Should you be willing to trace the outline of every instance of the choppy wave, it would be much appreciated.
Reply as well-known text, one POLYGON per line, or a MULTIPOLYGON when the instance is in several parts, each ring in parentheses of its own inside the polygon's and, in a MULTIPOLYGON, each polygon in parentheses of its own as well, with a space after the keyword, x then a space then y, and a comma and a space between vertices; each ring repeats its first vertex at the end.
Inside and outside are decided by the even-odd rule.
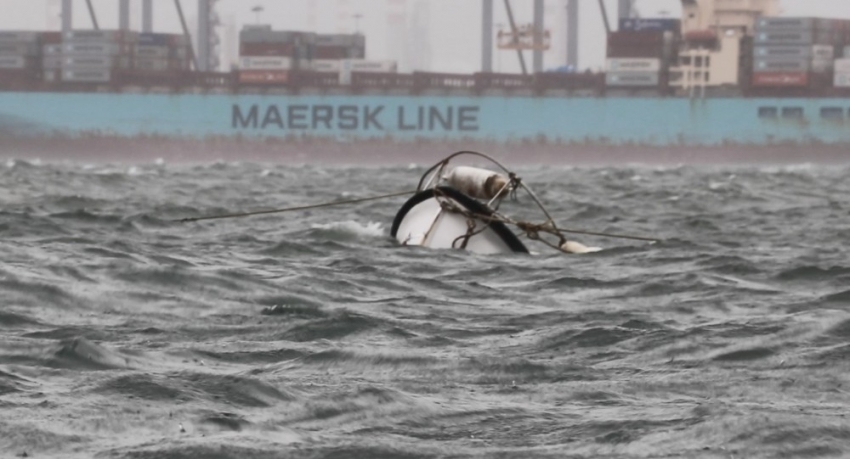
MULTIPOLYGON (((423 166, 389 168, 297 167, 225 162, 193 167, 157 163, 132 166, 53 164, 13 160, 0 173, 0 288, 3 300, 0 317, 0 455, 36 457, 404 458, 461 457, 841 457, 850 447, 846 377, 850 355, 849 170, 814 166, 770 168, 527 168, 518 171, 565 227, 658 237, 659 244, 575 236, 579 241, 606 249, 588 256, 562 256, 533 246, 538 255, 488 256, 400 247, 387 234, 401 198, 318 210, 183 224, 181 218, 300 206, 411 189, 423 166)), ((504 210, 529 217, 528 202, 509 203, 504 210)))

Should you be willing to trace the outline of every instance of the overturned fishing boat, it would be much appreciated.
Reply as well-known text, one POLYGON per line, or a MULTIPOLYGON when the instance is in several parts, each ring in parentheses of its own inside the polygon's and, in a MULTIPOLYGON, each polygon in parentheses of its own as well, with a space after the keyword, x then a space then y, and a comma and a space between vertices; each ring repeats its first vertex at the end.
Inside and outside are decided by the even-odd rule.
POLYGON ((483 254, 531 253, 523 240, 538 241, 556 250, 567 253, 588 253, 600 250, 567 239, 550 214, 530 188, 516 175, 491 157, 477 152, 463 151, 452 154, 427 170, 420 180, 416 193, 397 211, 390 234, 403 245, 443 249, 460 249, 483 254), (545 220, 539 223, 528 222, 512 218, 499 210, 504 201, 510 197, 516 198, 520 192, 528 196, 540 210, 545 220), (470 156, 489 161, 496 167, 497 171, 463 165, 455 166, 451 162, 461 156, 470 156))

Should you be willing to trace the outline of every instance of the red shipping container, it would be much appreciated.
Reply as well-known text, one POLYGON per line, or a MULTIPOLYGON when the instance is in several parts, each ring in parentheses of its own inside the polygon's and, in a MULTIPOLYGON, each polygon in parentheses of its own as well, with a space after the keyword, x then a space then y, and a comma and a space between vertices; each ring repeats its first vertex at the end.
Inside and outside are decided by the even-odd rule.
POLYGON ((295 48, 293 44, 285 43, 242 43, 240 46, 240 55, 249 57, 254 56, 279 56, 294 57, 295 48))
POLYGON ((313 59, 345 59, 349 58, 349 49, 345 47, 329 46, 315 46, 314 51, 313 59))
POLYGON ((760 87, 807 87, 809 83, 809 73, 805 72, 771 72, 767 73, 753 73, 753 86, 760 87))
POLYGON ((252 70, 248 71, 241 71, 239 74, 239 79, 241 83, 254 84, 286 84, 289 80, 289 71, 283 70, 274 71, 262 70, 252 70))
POLYGON ((41 32, 41 43, 44 45, 57 44, 61 44, 63 41, 63 36, 62 32, 41 32))

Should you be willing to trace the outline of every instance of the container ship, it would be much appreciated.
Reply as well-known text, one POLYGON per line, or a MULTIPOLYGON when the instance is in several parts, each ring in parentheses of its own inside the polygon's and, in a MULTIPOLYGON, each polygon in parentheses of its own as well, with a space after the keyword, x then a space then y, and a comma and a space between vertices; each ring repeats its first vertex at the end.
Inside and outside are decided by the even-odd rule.
MULTIPOLYGON (((118 157, 135 143, 203 141, 238 152, 271 143, 279 153, 290 144, 303 151, 311 144, 341 154, 346 146, 361 144, 411 152, 411 145, 489 146, 491 150, 534 145, 552 157, 580 154, 591 160, 601 151, 613 152, 619 162, 663 157, 679 162, 694 158, 695 152, 734 161, 748 149, 758 150, 760 160, 784 150, 789 157, 822 148, 829 160, 845 161, 850 154, 850 34, 850 20, 777 16, 779 0, 748 0, 745 5, 727 6, 720 0, 683 0, 682 19, 621 17, 616 31, 608 30, 605 71, 576 71, 572 68, 516 74, 493 73, 490 68, 474 74, 400 73, 395 62, 368 60, 366 37, 359 34, 324 35, 310 32, 273 30, 271 26, 247 26, 239 33, 240 64, 226 72, 208 71, 212 45, 202 35, 194 45, 189 35, 130 31, 123 20, 121 30, 74 30, 66 25, 64 32, 0 31, 0 143, 6 155, 26 154, 38 145, 59 147, 55 157, 75 159, 71 145, 84 141, 87 148, 105 148, 118 157), (663 156, 662 151, 688 152, 663 156)), ((537 24, 498 36, 499 47, 541 50, 549 38, 537 24)), ((199 147, 190 159, 215 159, 209 149, 199 147)), ((215 0, 200 0, 201 11, 208 11, 215 0)), ((494 37, 485 25, 485 44, 494 37)), ((484 0, 485 14, 493 1, 484 0)))

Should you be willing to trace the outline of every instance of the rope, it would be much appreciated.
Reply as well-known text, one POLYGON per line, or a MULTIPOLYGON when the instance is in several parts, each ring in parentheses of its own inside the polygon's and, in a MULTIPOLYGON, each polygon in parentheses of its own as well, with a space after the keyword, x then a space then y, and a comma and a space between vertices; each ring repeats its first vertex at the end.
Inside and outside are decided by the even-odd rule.
POLYGON ((220 219, 239 218, 260 215, 308 210, 343 205, 353 204, 384 199, 414 194, 415 191, 400 192, 377 196, 340 201, 329 202, 311 205, 261 211, 240 213, 211 216, 187 218, 175 221, 181 223, 185 223, 220 219))
MULTIPOLYGON (((658 239, 644 237, 577 230, 572 230, 557 228, 551 221, 541 224, 517 221, 495 212, 489 215, 474 213, 458 206, 444 196, 439 196, 441 205, 444 210, 460 214, 467 218, 481 221, 485 224, 484 229, 494 222, 500 222, 504 224, 514 226, 524 232, 529 239, 541 242, 557 250, 563 250, 561 247, 567 240, 562 233, 589 235, 603 237, 636 240, 648 242, 659 242, 658 239), (560 242, 556 245, 541 237, 540 233, 545 233, 559 238, 560 242)), ((468 233, 456 239, 453 245, 460 239, 469 238, 475 234, 468 233)))

